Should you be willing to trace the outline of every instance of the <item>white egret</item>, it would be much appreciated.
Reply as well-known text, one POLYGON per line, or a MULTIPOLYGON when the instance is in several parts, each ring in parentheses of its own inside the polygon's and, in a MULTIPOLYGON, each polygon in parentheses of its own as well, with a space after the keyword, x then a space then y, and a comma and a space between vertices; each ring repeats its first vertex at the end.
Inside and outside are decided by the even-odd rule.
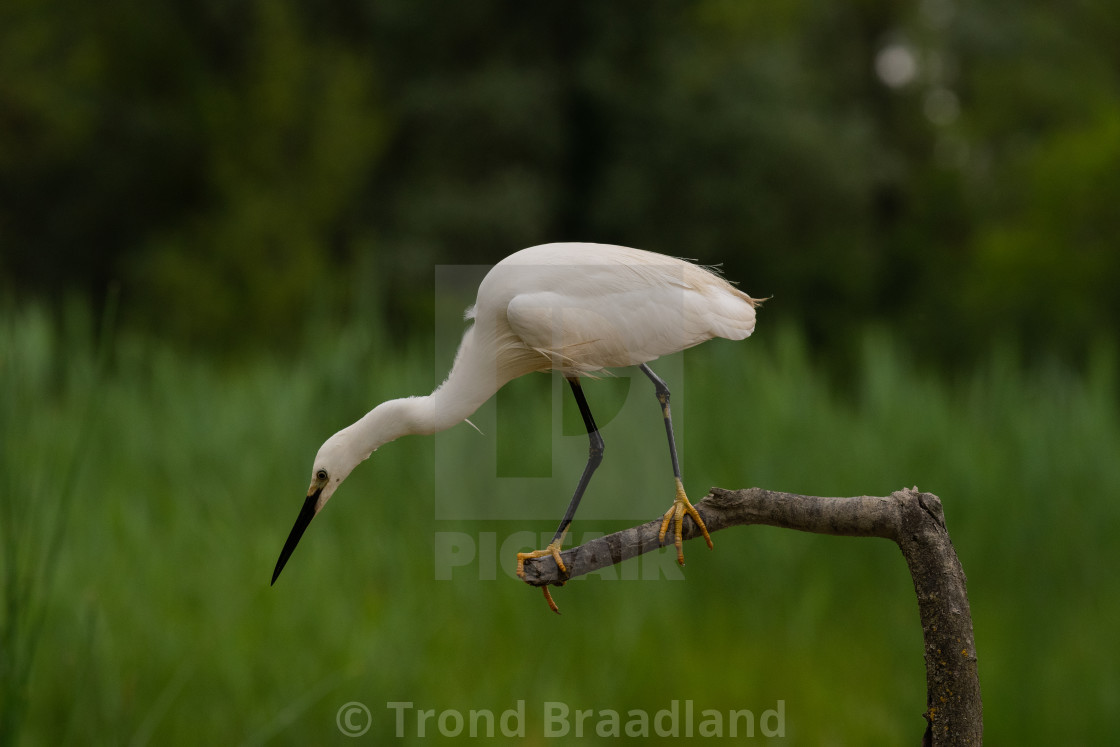
MULTIPOLYGON (((466 316, 474 322, 465 332, 448 378, 430 395, 387 400, 360 419, 327 439, 315 457, 311 482, 302 508, 279 557, 272 580, 273 584, 311 521, 355 467, 383 445, 407 434, 432 434, 464 421, 510 380, 531 372, 556 370, 567 379, 587 429, 590 444, 588 460, 554 538, 544 549, 518 554, 518 574, 522 576, 525 559, 552 555, 562 573, 567 571, 559 555, 563 539, 592 475, 603 458, 604 444, 581 388, 580 377, 603 369, 637 365, 653 383, 666 428, 675 483, 675 498, 663 517, 660 538, 673 526, 679 563, 684 564, 680 529, 686 513, 696 522, 712 548, 706 527, 684 491, 674 440, 667 386, 646 363, 717 337, 741 341, 754 331, 756 301, 714 272, 686 261, 627 247, 582 243, 555 243, 524 249, 502 260, 487 273, 466 316)), ((551 609, 557 610, 546 585, 543 589, 551 609)))

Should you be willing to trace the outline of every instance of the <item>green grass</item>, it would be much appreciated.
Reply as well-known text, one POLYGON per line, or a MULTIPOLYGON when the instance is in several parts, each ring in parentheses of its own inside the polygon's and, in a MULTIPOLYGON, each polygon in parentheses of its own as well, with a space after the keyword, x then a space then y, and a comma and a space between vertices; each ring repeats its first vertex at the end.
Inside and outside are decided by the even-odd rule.
MULTIPOLYGON (((33 311, 0 319, 0 419, 5 622, 31 620, 39 640, 28 672, 7 666, 0 712, 18 714, 19 744, 350 744, 335 725, 339 706, 360 700, 374 715, 366 744, 395 736, 390 702, 411 701, 420 709, 502 712, 525 700, 525 745, 544 743, 541 709, 548 700, 583 709, 657 712, 679 699, 702 709, 763 711, 784 700, 787 744, 915 744, 924 726, 922 643, 913 589, 898 550, 884 541, 812 536, 757 526, 717 533, 714 552, 689 542, 682 578, 657 558, 599 577, 576 580, 555 592, 563 616, 549 614, 538 592, 507 576, 513 559, 500 545, 518 532, 551 533, 586 454, 586 439, 572 432, 564 389, 543 377, 519 381, 474 419, 486 436, 463 424, 435 439, 415 437, 387 445, 356 471, 308 532, 275 588, 267 586, 273 564, 300 505, 320 440, 381 399, 428 391, 449 354, 422 340, 406 352, 385 353, 378 336, 352 330, 323 335, 287 356, 221 365, 132 339, 116 341, 107 375, 98 382, 89 334, 59 331, 33 311), (435 550, 445 537, 470 537, 499 567, 489 575, 476 562, 436 581, 435 550), (518 499, 535 519, 435 519, 437 505, 468 513, 492 500, 503 507, 518 499), (536 449, 553 455, 526 465, 527 478, 492 479, 497 451, 505 476, 536 449), (63 538, 53 575, 40 568, 56 529, 63 538), (661 567, 673 578, 641 580, 661 567)), ((770 488, 826 495, 883 494, 913 484, 939 495, 969 582, 989 740, 992 744, 1106 744, 1120 703, 1118 562, 1114 544, 1120 517, 1120 419, 1115 358, 1103 348, 1082 376, 1053 367, 1022 371, 1012 354, 997 352, 977 372, 946 383, 877 334, 858 341, 862 363, 841 388, 815 370, 795 333, 762 328, 747 344, 713 342, 661 365, 684 380, 672 382, 688 491, 698 500, 709 486, 770 488)), ((589 401, 620 412, 603 425, 607 455, 572 529, 575 535, 613 531, 659 513, 672 500, 667 456, 654 399, 639 377, 629 384, 586 382, 589 401)), ((19 637, 4 641, 5 665, 29 651, 19 637)))

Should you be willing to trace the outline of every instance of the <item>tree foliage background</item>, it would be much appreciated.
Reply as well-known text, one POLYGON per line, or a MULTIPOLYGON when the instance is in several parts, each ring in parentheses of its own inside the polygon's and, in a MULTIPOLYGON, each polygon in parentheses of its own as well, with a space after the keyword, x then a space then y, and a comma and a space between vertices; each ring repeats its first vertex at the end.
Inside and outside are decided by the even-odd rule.
POLYGON ((721 0, 590 3, 435 2, 406 0, 337 4, 263 0, 90 4, 71 0, 7 0, 0 9, 0 289, 6 297, 64 297, 77 292, 96 301, 119 284, 129 323, 187 343, 223 348, 292 342, 291 334, 312 316, 385 318, 401 336, 430 323, 433 264, 493 262, 521 247, 560 239, 620 243, 716 263, 754 295, 775 297, 767 317, 799 322, 817 344, 834 345, 855 325, 875 321, 896 327, 920 349, 947 361, 966 359, 998 336, 1077 356, 1093 338, 1117 333, 1120 217, 1120 14, 1107 3, 916 2, 795 0, 773 4, 721 0))
MULTIPOLYGON (((899 744, 920 734, 925 695, 912 586, 895 548, 792 533, 720 533, 714 553, 692 546, 679 584, 658 569, 565 586, 558 618, 512 575, 513 553, 546 544, 556 521, 438 519, 434 497, 494 506, 493 476, 531 475, 527 507, 558 517, 587 453, 579 419, 556 377, 522 377, 474 415, 487 436, 461 425, 434 439, 402 439, 353 474, 274 589, 266 585, 322 439, 380 399, 424 392, 444 375, 462 324, 446 265, 488 265, 525 246, 559 240, 614 242, 718 264, 751 295, 770 296, 749 345, 714 342, 680 357, 674 410, 688 491, 757 485, 816 495, 876 495, 914 484, 940 495, 969 581, 990 741, 1011 744, 1111 744, 1120 702, 1120 571, 1115 550, 1120 494, 1120 294, 1120 4, 1089 0, 648 1, 216 0, 3 0, 0 4, 0 744, 342 744, 338 705, 360 700, 375 712, 371 742, 397 739, 382 703, 413 700, 419 708, 506 708, 523 697, 538 735, 540 703, 656 710, 681 699, 724 710, 789 703, 789 743, 899 744), (477 538, 477 563, 440 576, 436 536, 477 538)), ((610 449, 573 526, 573 541, 637 523, 604 507, 603 497, 635 496, 652 514, 666 505, 634 481, 667 473, 663 425, 651 399, 613 424, 630 382, 625 376, 587 388, 610 449)))

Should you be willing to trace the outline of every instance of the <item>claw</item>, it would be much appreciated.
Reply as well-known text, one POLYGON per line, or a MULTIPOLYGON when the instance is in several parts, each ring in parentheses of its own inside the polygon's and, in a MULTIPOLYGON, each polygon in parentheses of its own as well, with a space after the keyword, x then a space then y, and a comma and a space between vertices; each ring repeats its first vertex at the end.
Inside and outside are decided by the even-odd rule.
MULTIPOLYGON (((526 560, 546 556, 550 556, 554 559, 561 574, 567 574, 567 569, 561 558, 560 549, 562 541, 554 541, 544 548, 527 553, 518 553, 516 572, 519 578, 524 579, 524 564, 526 560)), ((546 601, 550 609, 555 613, 560 614, 559 610, 551 595, 548 584, 541 586, 546 601)))
POLYGON ((550 609, 557 614, 560 614, 560 612, 550 593, 548 585, 541 586, 545 599, 550 609))
POLYGON ((714 547, 707 529, 701 517, 687 497, 680 479, 676 479, 676 484, 677 488, 674 503, 664 514, 659 533, 659 542, 663 543, 670 523, 673 522, 675 535, 674 544, 677 550, 677 557, 679 565, 684 565, 682 529, 684 514, 690 516, 700 529, 710 550, 714 547))
POLYGON ((519 578, 524 579, 524 560, 537 558, 546 556, 550 556, 554 559, 561 574, 566 574, 567 570, 561 558, 560 549, 561 546, 560 541, 554 541, 544 548, 527 553, 518 553, 516 572, 519 578))

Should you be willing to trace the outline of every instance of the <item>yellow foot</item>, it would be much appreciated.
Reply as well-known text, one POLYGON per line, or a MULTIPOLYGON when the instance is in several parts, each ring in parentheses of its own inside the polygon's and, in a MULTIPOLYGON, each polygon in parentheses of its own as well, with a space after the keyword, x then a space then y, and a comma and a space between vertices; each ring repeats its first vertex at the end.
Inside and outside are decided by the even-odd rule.
POLYGON ((558 607, 554 601, 547 585, 541 587, 544 594, 545 599, 550 609, 557 614, 560 614, 558 607))
POLYGON ((554 541, 544 548, 527 553, 518 553, 516 571, 519 578, 524 578, 524 564, 525 560, 538 558, 546 556, 551 556, 556 563, 561 573, 567 573, 566 567, 562 561, 560 553, 561 543, 558 541, 554 541))
POLYGON ((664 515, 659 534, 659 542, 663 542, 670 522, 673 521, 675 536, 675 545, 678 557, 678 563, 683 566, 684 560, 682 546, 682 530, 683 518, 685 514, 689 515, 700 529, 710 550, 714 547, 707 529, 702 519, 689 500, 679 479, 676 479, 676 496, 673 504, 664 515))
MULTIPOLYGON (((551 556, 555 561, 560 572, 564 575, 568 572, 561 558, 560 551, 561 541, 554 541, 544 548, 527 553, 518 553, 516 570, 518 577, 524 579, 524 560, 547 556, 551 556)), ((559 610, 553 599, 547 584, 541 587, 548 606, 554 612, 559 614, 559 610)))

